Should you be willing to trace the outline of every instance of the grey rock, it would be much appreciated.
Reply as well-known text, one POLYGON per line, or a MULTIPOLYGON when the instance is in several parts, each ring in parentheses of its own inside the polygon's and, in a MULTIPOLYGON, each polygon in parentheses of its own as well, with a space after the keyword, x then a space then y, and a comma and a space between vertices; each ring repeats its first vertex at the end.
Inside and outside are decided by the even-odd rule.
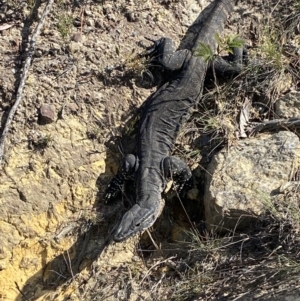
POLYGON ((206 176, 204 200, 207 225, 209 229, 216 228, 220 230, 223 228, 230 229, 241 228, 247 225, 265 210, 273 195, 279 192, 280 186, 289 180, 294 167, 299 165, 300 150, 299 139, 294 133, 286 131, 282 131, 274 134, 267 134, 261 135, 250 140, 240 140, 236 146, 231 147, 229 151, 224 150, 214 156, 208 167, 208 171, 206 176))
POLYGON ((281 118, 285 118, 300 117, 300 92, 290 92, 277 100, 275 104, 275 111, 277 115, 281 118))
POLYGON ((139 15, 136 13, 132 11, 128 11, 126 14, 126 17, 129 22, 135 22, 139 21, 139 15))
POLYGON ((79 52, 81 49, 82 48, 80 43, 73 41, 71 41, 68 45, 67 47, 70 52, 74 54, 75 53, 79 52))
POLYGON ((85 9, 84 13, 85 13, 86 16, 92 16, 93 14, 93 12, 89 9, 85 9))
POLYGON ((61 50, 61 45, 57 44, 59 43, 53 43, 52 41, 51 45, 51 49, 53 49, 59 51, 61 50))
POLYGON ((38 49, 34 52, 34 57, 39 58, 43 56, 42 50, 38 49))
POLYGON ((95 23, 94 19, 89 18, 89 19, 86 20, 86 24, 89 26, 94 27, 95 23))
POLYGON ((10 9, 6 12, 7 17, 8 16, 10 16, 14 14, 14 11, 10 9))
POLYGON ((108 15, 109 14, 113 12, 113 6, 111 4, 105 3, 107 4, 103 5, 103 10, 104 14, 108 15))

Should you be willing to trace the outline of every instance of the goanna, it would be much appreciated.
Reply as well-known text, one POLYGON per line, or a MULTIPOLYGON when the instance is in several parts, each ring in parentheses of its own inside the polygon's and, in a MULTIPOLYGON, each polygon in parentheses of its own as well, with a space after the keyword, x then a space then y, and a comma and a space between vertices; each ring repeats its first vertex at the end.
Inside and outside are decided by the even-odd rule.
MULTIPOLYGON (((165 188, 167 179, 171 178, 179 183, 179 187, 190 181, 192 174, 186 163, 172 155, 175 140, 182 124, 189 115, 190 110, 200 100, 203 91, 204 81, 209 65, 202 57, 193 55, 199 44, 203 43, 210 46, 212 50, 216 51, 217 44, 215 38, 216 34, 221 32, 229 15, 233 10, 232 0, 214 0, 200 15, 188 31, 187 42, 184 47, 174 52, 173 41, 167 38, 163 38, 155 42, 150 54, 160 66, 173 73, 169 81, 164 84, 148 99, 140 119, 138 134, 138 143, 137 156, 131 155, 126 156, 123 166, 117 175, 110 183, 104 196, 106 203, 110 200, 126 179, 130 176, 134 176, 137 197, 136 202, 130 210, 126 212, 114 234, 114 241, 121 241, 152 226, 160 215, 164 207, 164 202, 161 195, 165 188)), ((230 72, 236 71, 234 64, 222 64, 219 59, 214 65, 215 69, 219 66, 226 73, 226 65, 230 72)))

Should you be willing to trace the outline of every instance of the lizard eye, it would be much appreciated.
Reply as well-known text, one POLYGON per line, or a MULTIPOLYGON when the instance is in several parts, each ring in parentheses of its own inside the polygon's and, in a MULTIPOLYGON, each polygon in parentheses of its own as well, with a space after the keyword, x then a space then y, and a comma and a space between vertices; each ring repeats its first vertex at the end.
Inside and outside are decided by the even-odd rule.
POLYGON ((134 226, 139 227, 140 225, 140 223, 138 223, 134 226))

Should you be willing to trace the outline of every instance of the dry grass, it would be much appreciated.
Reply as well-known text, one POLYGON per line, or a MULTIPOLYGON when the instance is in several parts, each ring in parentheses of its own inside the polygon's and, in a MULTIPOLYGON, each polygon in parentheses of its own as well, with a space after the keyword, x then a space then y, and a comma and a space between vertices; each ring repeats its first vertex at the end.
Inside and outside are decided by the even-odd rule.
MULTIPOLYGON (((189 288, 186 289, 186 296, 182 300, 192 300, 187 296, 194 293, 193 287, 198 288, 202 279, 211 279, 211 281, 202 284, 203 290, 198 296, 204 300, 216 300, 222 296, 226 300, 230 300, 247 294, 251 296, 262 294, 269 295, 271 291, 276 292, 283 290, 296 289, 296 286, 289 282, 296 279, 300 269, 298 251, 300 240, 298 236, 299 230, 299 191, 294 191, 290 196, 286 195, 280 200, 272 200, 272 210, 266 209, 266 213, 260 217, 256 223, 250 226, 246 232, 237 233, 233 233, 219 239, 211 238, 195 246, 190 252, 190 265, 196 273, 184 280, 189 283, 189 288), (205 260, 199 261, 198 249, 206 253, 205 260)), ((181 300, 182 299, 177 297, 173 300, 181 300)))
MULTIPOLYGON (((299 185, 294 185, 292 190, 266 200, 265 205, 265 213, 252 225, 244 232, 229 233, 224 238, 211 233, 205 237, 193 234, 193 243, 188 245, 185 257, 176 261, 174 270, 178 270, 184 266, 184 272, 178 273, 176 278, 170 287, 172 292, 170 296, 170 300, 250 300, 254 297, 263 297, 267 300, 272 300, 275 294, 299 290, 300 286, 298 276, 300 269, 299 258, 300 230, 299 185)), ((289 43, 282 38, 288 36, 292 44, 300 38, 294 33, 299 21, 299 10, 295 10, 295 14, 282 21, 283 27, 277 28, 269 23, 262 27, 263 32, 257 46, 251 49, 249 54, 250 60, 243 73, 231 82, 222 85, 206 94, 200 105, 198 115, 194 118, 192 127, 196 126, 202 134, 210 136, 210 148, 206 153, 210 154, 226 140, 230 148, 230 143, 234 143, 237 126, 238 111, 245 98, 251 98, 253 106, 250 117, 254 121, 276 118, 274 107, 276 100, 292 86, 299 87, 299 65, 293 53, 284 51, 289 43)))
POLYGON ((138 244, 136 251, 139 256, 135 261, 121 265, 117 268, 106 270, 106 267, 102 267, 92 275, 96 285, 92 289, 84 285, 83 296, 86 300, 132 300, 181 300, 249 300, 253 297, 260 297, 264 300, 273 300, 274 295, 292 291, 300 289, 299 276, 300 271, 299 256, 300 239, 299 235, 300 227, 300 206, 299 202, 300 192, 297 186, 291 190, 273 198, 271 204, 266 206, 266 212, 244 232, 230 232, 225 236, 220 236, 216 233, 200 233, 196 231, 189 231, 186 237, 190 239, 185 242, 161 243, 159 250, 138 244))

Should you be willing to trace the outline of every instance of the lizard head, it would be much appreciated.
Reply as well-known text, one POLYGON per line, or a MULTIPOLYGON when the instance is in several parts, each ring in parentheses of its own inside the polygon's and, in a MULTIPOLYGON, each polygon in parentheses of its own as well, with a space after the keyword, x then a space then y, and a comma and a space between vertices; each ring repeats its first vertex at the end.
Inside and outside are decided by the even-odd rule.
POLYGON ((136 204, 128 211, 124 215, 114 235, 114 241, 118 242, 122 241, 137 233, 147 229, 152 226, 162 211, 163 203, 159 204, 155 204, 158 206, 152 206, 144 207, 140 204, 136 204))

